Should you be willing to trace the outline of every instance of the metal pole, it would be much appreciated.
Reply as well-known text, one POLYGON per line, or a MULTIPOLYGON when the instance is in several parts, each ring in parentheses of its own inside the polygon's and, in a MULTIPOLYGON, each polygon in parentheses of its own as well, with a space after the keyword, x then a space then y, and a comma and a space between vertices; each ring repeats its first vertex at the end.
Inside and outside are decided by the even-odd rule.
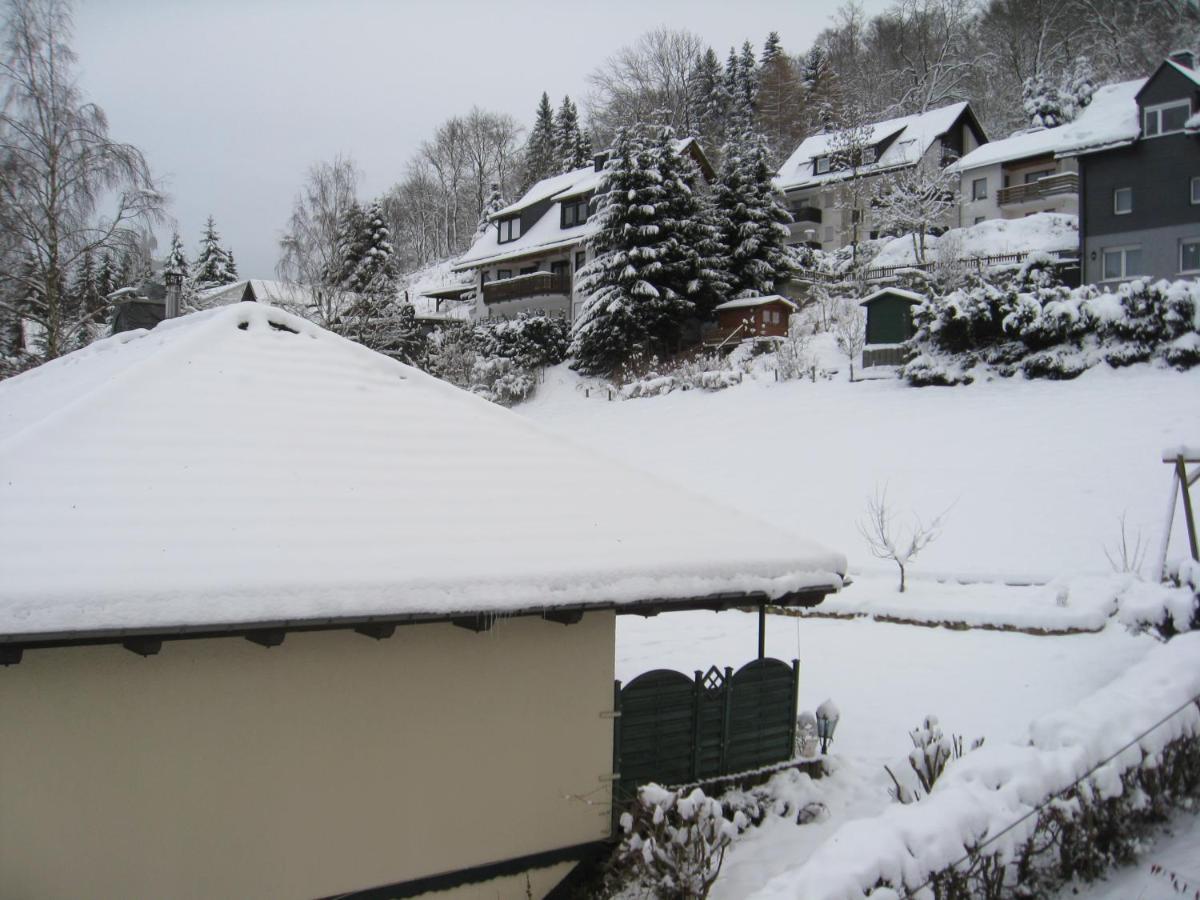
POLYGON ((758 659, 765 659, 765 638, 766 616, 766 605, 761 603, 759 607, 758 638, 758 659))

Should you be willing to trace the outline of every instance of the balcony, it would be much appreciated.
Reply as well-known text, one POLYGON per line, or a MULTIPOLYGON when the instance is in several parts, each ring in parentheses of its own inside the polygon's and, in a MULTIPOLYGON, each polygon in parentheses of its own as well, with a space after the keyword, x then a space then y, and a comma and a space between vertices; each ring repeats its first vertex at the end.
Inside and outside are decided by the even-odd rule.
POLYGON ((1034 182, 1003 188, 997 192, 997 200, 1000 206, 1036 201, 1058 195, 1078 193, 1078 176, 1074 173, 1063 173, 1045 177, 1034 182))
POLYGON ((791 209, 792 218, 794 223, 816 223, 818 224, 822 222, 822 209, 810 206, 798 206, 791 209))
POLYGON ((571 295, 571 276, 566 273, 536 272, 489 283, 483 284, 483 298, 485 304, 492 304, 550 295, 571 295))

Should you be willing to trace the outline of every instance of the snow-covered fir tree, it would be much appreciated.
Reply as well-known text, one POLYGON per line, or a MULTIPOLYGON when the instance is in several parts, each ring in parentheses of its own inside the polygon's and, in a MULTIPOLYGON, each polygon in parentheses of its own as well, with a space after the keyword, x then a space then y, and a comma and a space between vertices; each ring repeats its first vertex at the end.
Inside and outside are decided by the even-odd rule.
POLYGON ((192 268, 192 280, 199 290, 233 283, 237 279, 229 270, 229 257, 227 252, 220 244, 220 237, 216 230, 214 218, 210 215, 207 220, 201 240, 200 249, 192 268))
POLYGON ((698 124, 699 133, 704 139, 705 145, 718 152, 724 141, 726 120, 729 108, 730 96, 726 87, 722 66, 714 50, 710 46, 699 60, 694 77, 695 89, 693 93, 695 106, 692 117, 698 124))
POLYGON ((726 277, 721 265, 719 234, 694 186, 697 174, 693 165, 678 153, 670 128, 639 126, 621 131, 597 191, 597 230, 590 243, 595 258, 580 273, 580 290, 587 298, 572 333, 571 355, 578 370, 592 374, 608 374, 630 358, 643 353, 668 353, 678 348, 682 322, 705 311, 726 292, 726 277))
POLYGON ((1072 67, 1065 75, 1063 93, 1069 101, 1071 108, 1071 118, 1074 119, 1085 108, 1090 105, 1097 86, 1093 66, 1089 57, 1078 56, 1072 67))
POLYGON ((352 257, 346 259, 345 278, 343 284, 346 290, 375 298, 391 297, 395 294, 397 273, 395 253, 385 215, 380 200, 374 200, 361 214, 358 221, 359 234, 353 243, 352 257))
POLYGON ((479 220, 476 231, 477 236, 483 235, 491 224, 490 219, 492 215, 505 207, 507 203, 502 194, 499 183, 493 182, 490 186, 490 190, 479 220))
POLYGON ((98 273, 93 254, 86 250, 78 262, 70 290, 70 305, 73 314, 81 316, 90 312, 90 322, 95 325, 101 324, 106 320, 107 302, 99 287, 98 273))
POLYGON ((226 250, 226 262, 227 274, 230 280, 229 284, 238 281, 238 271, 233 252, 230 250, 226 250))
POLYGON ((342 294, 343 311, 335 327, 338 332, 371 348, 386 353, 398 353, 397 347, 407 344, 407 330, 400 321, 401 312, 396 302, 397 261, 389 230, 380 200, 375 200, 364 209, 354 206, 345 224, 341 243, 340 278, 334 285, 342 294))
POLYGON ((555 150, 560 162, 559 172, 567 172, 587 166, 590 162, 592 156, 590 139, 585 136, 579 125, 577 108, 569 96, 565 96, 554 119, 554 140, 555 150))
POLYGON ((164 267, 164 273, 181 275, 186 278, 190 270, 179 232, 173 232, 172 240, 164 267))
POLYGON ((1066 123, 1070 119, 1069 110, 1070 105, 1057 85, 1048 77, 1041 73, 1027 78, 1024 84, 1022 101, 1025 112, 1032 128, 1054 128, 1066 123))
POLYGON ((100 294, 105 298, 119 287, 117 271, 111 251, 106 250, 102 255, 97 275, 97 287, 100 294))
POLYGON ((753 115, 758 109, 759 70, 753 46, 748 40, 743 43, 734 79, 734 84, 737 89, 735 93, 735 104, 745 104, 750 110, 753 115))
POLYGON ((791 219, 773 182, 774 168, 770 163, 770 152, 765 139, 756 127, 745 92, 736 97, 737 104, 714 187, 713 196, 731 289, 736 296, 766 295, 777 292, 793 270, 793 258, 786 244, 791 219))
POLYGON ((522 190, 526 190, 535 183, 545 178, 558 173, 560 169, 560 160, 556 148, 554 115, 548 94, 544 92, 539 103, 533 128, 525 145, 524 160, 524 174, 522 190))

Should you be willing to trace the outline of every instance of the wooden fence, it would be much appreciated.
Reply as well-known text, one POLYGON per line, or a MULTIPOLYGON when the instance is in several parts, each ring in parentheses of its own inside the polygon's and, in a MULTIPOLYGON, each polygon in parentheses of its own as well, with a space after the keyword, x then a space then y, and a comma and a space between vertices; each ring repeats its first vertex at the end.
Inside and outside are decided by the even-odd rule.
POLYGON ((673 670, 655 670, 639 676, 624 686, 615 682, 614 772, 614 817, 634 798, 639 787, 651 782, 667 785, 680 785, 787 761, 793 756, 799 681, 799 661, 794 659, 790 665, 774 658, 754 660, 738 670, 711 668, 706 672, 696 671, 692 678, 673 670))

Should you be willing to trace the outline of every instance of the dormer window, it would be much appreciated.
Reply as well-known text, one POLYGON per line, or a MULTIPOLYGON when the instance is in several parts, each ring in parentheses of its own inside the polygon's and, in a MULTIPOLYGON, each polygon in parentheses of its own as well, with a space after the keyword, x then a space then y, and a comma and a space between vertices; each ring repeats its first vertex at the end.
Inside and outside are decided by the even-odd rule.
POLYGON ((876 160, 876 148, 872 146, 863 149, 862 154, 862 165, 868 165, 873 164, 876 160))
POLYGON ((814 170, 816 174, 824 174, 830 171, 830 156, 820 156, 815 159, 814 164, 814 170))
POLYGON ((1189 100, 1183 100, 1149 107, 1144 110, 1143 117, 1143 137, 1151 137, 1182 132, 1191 112, 1191 105, 1189 100))
POLYGON ((587 221, 589 213, 589 201, 587 197, 578 198, 561 201, 561 227, 565 229, 575 227, 583 224, 587 221))
POLYGON ((507 243, 515 240, 519 238, 521 234, 521 221, 519 216, 501 220, 498 224, 499 232, 498 243, 507 243))

